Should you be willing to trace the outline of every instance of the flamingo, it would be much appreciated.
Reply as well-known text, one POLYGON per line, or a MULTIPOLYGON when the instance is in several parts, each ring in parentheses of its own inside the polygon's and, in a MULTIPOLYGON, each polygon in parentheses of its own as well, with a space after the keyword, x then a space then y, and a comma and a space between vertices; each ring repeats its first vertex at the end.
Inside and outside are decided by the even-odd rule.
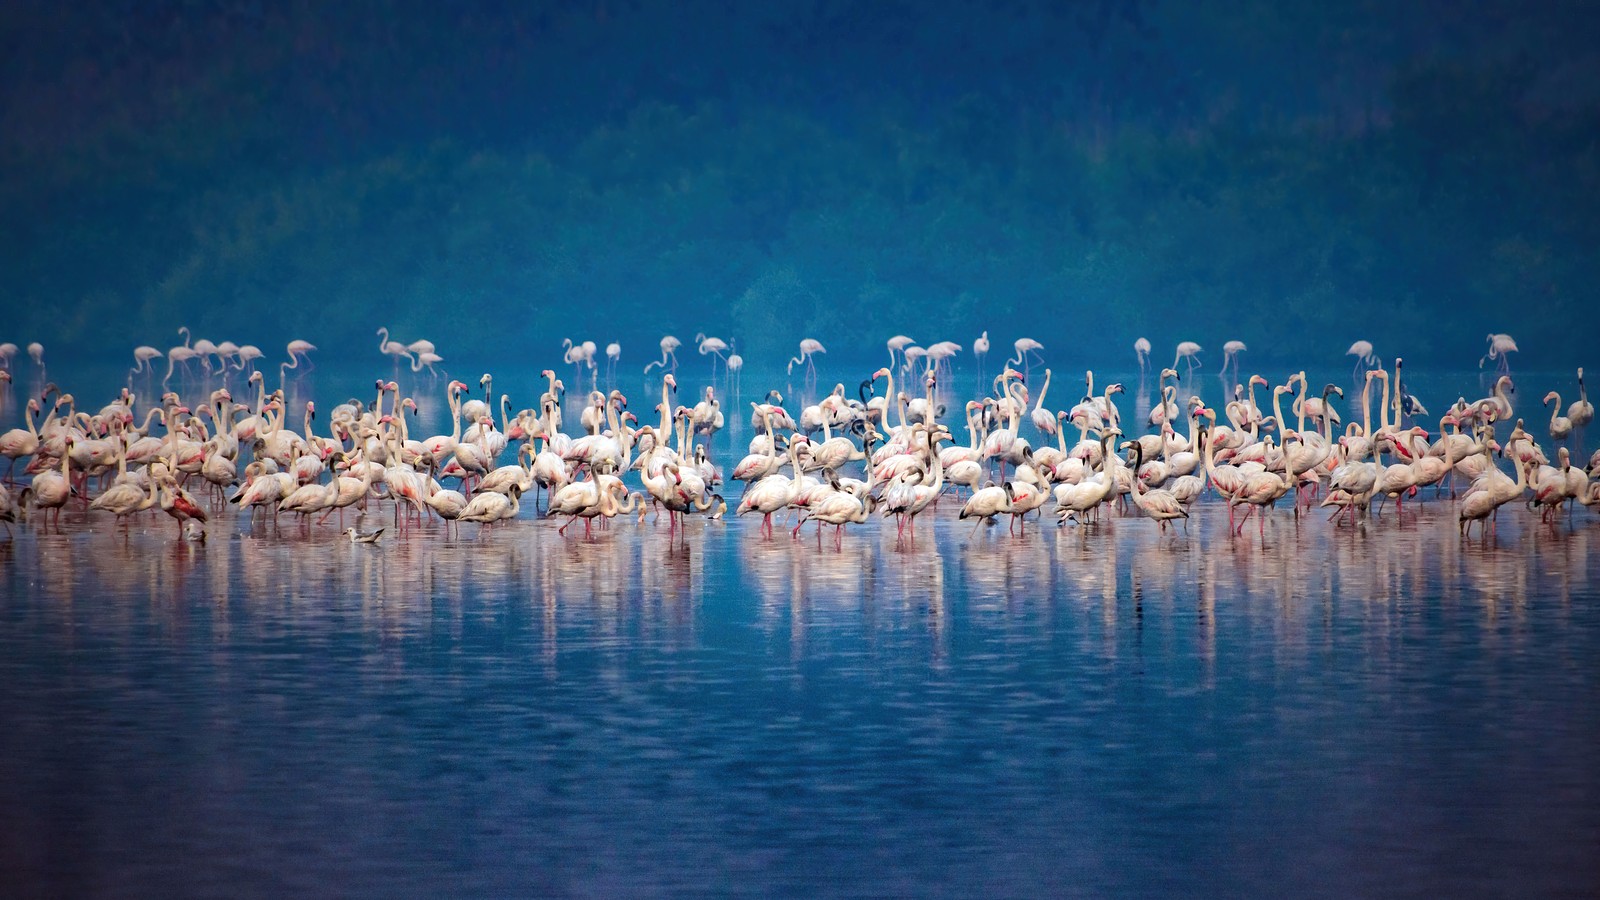
POLYGON ((1025 379, 1029 370, 1029 355, 1036 356, 1041 364, 1043 360, 1039 353, 1044 347, 1040 342, 1028 337, 1022 337, 1013 342, 1017 357, 1007 359, 1007 365, 1023 365, 1023 378, 1025 379))
POLYGON ((820 545, 821 525, 835 525, 835 549, 842 548, 842 529, 844 524, 863 524, 868 520, 878 501, 870 497, 861 498, 847 491, 836 491, 819 499, 803 512, 796 526, 796 531, 806 520, 819 522, 818 537, 820 545))
POLYGON ((972 351, 977 361, 978 383, 981 387, 984 375, 986 357, 990 349, 990 340, 986 329, 973 343, 972 351))
POLYGON ((1487 462, 1487 470, 1474 481, 1471 488, 1461 499, 1458 509, 1458 528, 1463 535, 1470 535, 1471 522, 1480 522, 1480 535, 1486 531, 1488 517, 1500 507, 1523 496, 1528 485, 1527 476, 1528 465, 1518 458, 1512 461, 1517 475, 1515 482, 1494 468, 1489 444, 1486 437, 1482 445, 1482 453, 1487 462))
POLYGON ((681 346, 680 340, 671 335, 667 335, 660 339, 659 345, 662 352, 662 359, 658 361, 653 361, 645 367, 644 371, 647 375, 653 368, 661 368, 668 371, 675 372, 678 365, 674 351, 681 346), (667 366, 670 359, 671 365, 667 366))
MULTIPOLYGON (((1165 531, 1169 521, 1180 518, 1187 519, 1189 514, 1171 491, 1161 489, 1144 490, 1144 479, 1135 476, 1132 480, 1132 498, 1135 506, 1149 517, 1158 521, 1160 530, 1165 531)), ((1133 469, 1136 474, 1143 464, 1144 448, 1143 444, 1138 442, 1127 442, 1134 452, 1133 469)))
POLYGON ((152 360, 163 357, 163 352, 153 346, 141 345, 132 351, 137 364, 129 372, 130 380, 133 375, 148 371, 153 371, 153 365, 152 360))
POLYGON ((193 497, 183 490, 171 476, 166 476, 162 481, 160 488, 160 504, 163 510, 177 522, 182 537, 186 523, 193 522, 203 523, 207 522, 207 513, 195 502, 193 497))
POLYGON ((1233 381, 1238 382, 1238 354, 1248 349, 1244 342, 1238 340, 1230 340, 1224 343, 1224 359, 1218 376, 1225 379, 1230 361, 1233 366, 1233 381))
POLYGON ((586 363, 593 369, 594 365, 593 360, 593 342, 574 343, 571 338, 563 339, 563 361, 573 366, 575 382, 581 389, 581 366, 586 363))
MULTIPOLYGON (((415 373, 426 367, 432 376, 437 377, 438 373, 434 367, 436 363, 444 362, 443 357, 431 350, 415 351, 416 355, 411 364, 411 371, 415 373)), ((414 343, 427 344, 426 340, 414 343)))
POLYGON ((1134 348, 1136 355, 1142 380, 1145 376, 1149 367, 1149 356, 1152 349, 1151 341, 1144 337, 1138 337, 1134 343, 1134 348))
POLYGON ((608 387, 614 383, 616 365, 620 358, 621 352, 621 348, 619 342, 611 342, 606 345, 605 351, 607 359, 607 373, 608 387))
POLYGON ((1030 415, 1032 421, 1037 430, 1048 437, 1054 437, 1058 432, 1058 417, 1044 408, 1044 401, 1050 385, 1051 377, 1051 370, 1046 368, 1044 381, 1037 399, 1036 404, 1030 415))
POLYGON ((752 511, 759 512, 763 515, 761 531, 768 538, 772 537, 771 518, 774 513, 790 504, 796 499, 804 485, 798 456, 800 447, 808 441, 803 435, 797 435, 790 441, 787 451, 789 464, 793 473, 793 478, 775 472, 748 486, 745 490, 736 512, 739 516, 752 511))
POLYGON ((380 338, 379 349, 382 354, 389 356, 393 359, 397 372, 401 361, 403 357, 409 365, 412 361, 411 353, 404 344, 389 339, 389 328, 380 326, 376 333, 380 338))
POLYGON ((519 511, 519 501, 522 490, 521 486, 513 484, 503 493, 486 491, 477 493, 467 504, 457 516, 456 522, 472 522, 482 525, 488 525, 516 518, 519 511))
POLYGON ((793 367, 797 364, 804 364, 806 371, 806 382, 808 392, 815 389, 816 371, 812 357, 813 355, 827 352, 820 342, 812 338, 801 339, 799 345, 800 355, 789 360, 787 371, 791 374, 793 367))
POLYGON ((308 355, 312 351, 318 350, 316 346, 308 341, 301 339, 296 339, 288 342, 286 350, 290 358, 288 368, 293 369, 298 367, 301 357, 306 363, 307 372, 315 368, 308 355))
POLYGON ((468 504, 466 497, 458 491, 443 489, 430 479, 429 484, 430 492, 420 498, 420 502, 424 503, 445 521, 447 530, 454 526, 468 504))
POLYGON ((1356 356, 1356 362, 1352 372, 1352 379, 1357 378, 1363 366, 1382 368, 1383 364, 1374 354, 1372 342, 1364 340, 1359 340, 1352 343, 1345 355, 1356 356))
POLYGON ((1175 356, 1171 368, 1175 370, 1180 360, 1185 360, 1187 368, 1187 374, 1192 376, 1193 372, 1200 367, 1194 358, 1204 349, 1198 343, 1191 341, 1182 341, 1177 346, 1175 356))
POLYGON ((1497 368, 1500 373, 1509 374, 1509 363, 1507 355, 1511 352, 1520 352, 1512 336, 1503 333, 1493 334, 1486 336, 1489 347, 1487 354, 1479 360, 1479 369, 1483 368, 1485 362, 1493 360, 1498 362, 1497 368))
POLYGON ((43 360, 44 348, 42 344, 38 342, 30 342, 27 347, 27 352, 39 370, 39 375, 40 381, 45 380, 45 364, 43 360))
POLYGON ((743 362, 743 357, 736 352, 732 352, 727 358, 725 363, 729 378, 734 405, 738 407, 740 400, 740 379, 743 362))
POLYGON ((896 364, 895 355, 898 352, 903 354, 906 348, 915 344, 915 339, 903 334, 897 334, 889 339, 886 343, 887 348, 890 354, 892 367, 896 364))
POLYGON ((246 344, 239 347, 236 354, 237 361, 235 368, 241 371, 248 370, 254 373, 254 361, 264 357, 263 351, 257 346, 250 344, 246 344))
MULTIPOLYGON (((69 468, 71 452, 75 442, 70 435, 65 439, 64 450, 60 459, 60 471, 48 470, 35 476, 30 486, 33 493, 34 504, 36 508, 55 511, 55 522, 58 533, 60 529, 60 513, 72 494, 69 468)), ((49 521, 47 511, 46 525, 49 521)))
POLYGON ((1009 481, 997 486, 992 485, 974 492, 965 503, 958 515, 959 520, 975 518, 984 525, 992 526, 997 515, 1009 511, 1013 494, 1013 485, 1009 481))
POLYGON ((1579 399, 1574 401, 1568 408, 1567 415, 1573 426, 1580 430, 1580 455, 1582 451, 1581 433, 1593 419, 1594 409, 1592 404, 1587 398, 1583 377, 1583 369, 1579 366, 1577 373, 1579 399))
POLYGON ((30 456, 37 452, 40 442, 40 436, 34 422, 35 415, 43 410, 38 400, 30 398, 26 406, 25 415, 26 428, 14 428, 0 435, 0 454, 8 458, 6 482, 10 484, 13 480, 13 471, 17 459, 30 456))
POLYGON ((1561 416, 1561 399, 1559 393, 1552 390, 1545 395, 1542 402, 1551 406, 1551 416, 1549 424, 1549 434, 1553 441, 1562 441, 1569 437, 1573 429, 1573 422, 1570 416, 1561 416))
POLYGON ((180 334, 184 335, 185 341, 183 345, 171 347, 167 352, 168 368, 162 380, 163 389, 167 387, 176 365, 185 364, 185 372, 187 377, 187 363, 199 355, 195 349, 189 346, 188 329, 184 327, 179 329, 180 334))
POLYGON ((15 343, 10 342, 0 343, 0 369, 9 372, 12 366, 12 361, 19 349, 15 343))

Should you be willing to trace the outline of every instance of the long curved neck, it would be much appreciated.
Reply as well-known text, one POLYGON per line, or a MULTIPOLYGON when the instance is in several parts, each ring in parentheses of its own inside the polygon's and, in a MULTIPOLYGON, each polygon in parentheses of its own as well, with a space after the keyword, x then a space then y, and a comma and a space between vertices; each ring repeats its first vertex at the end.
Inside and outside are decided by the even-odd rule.
POLYGON ((1049 388, 1051 379, 1051 370, 1047 368, 1045 372, 1045 379, 1038 397, 1036 403, 1035 409, 1043 409, 1045 398, 1049 388))
POLYGON ((804 485, 798 457, 798 443, 792 441, 787 451, 792 472, 792 477, 788 486, 787 502, 792 503, 799 495, 804 485))
POLYGON ((1381 413, 1380 420, 1380 431, 1389 432, 1392 426, 1389 417, 1390 385, 1385 372, 1378 377, 1382 384, 1382 400, 1380 408, 1381 413))
POLYGON ((1395 372, 1393 384, 1392 403, 1392 418, 1394 425, 1398 428, 1402 423, 1402 387, 1403 383, 1401 373, 1402 360, 1398 356, 1395 361, 1395 372))
POLYGON ((1298 374, 1299 389, 1295 405, 1297 409, 1297 433, 1304 433, 1305 415, 1306 379, 1303 371, 1298 374))
POLYGON ((1553 428, 1561 410, 1561 399, 1559 393, 1552 391, 1549 399, 1553 401, 1551 410, 1550 423, 1553 428))
POLYGON ((1092 370, 1086 370, 1086 388, 1085 395, 1090 397, 1094 396, 1094 374, 1092 370))
POLYGON ((1370 437, 1372 434, 1370 414, 1370 389, 1373 378, 1369 376, 1365 381, 1362 392, 1363 434, 1364 437, 1370 437))
POLYGON ((386 327, 382 327, 378 331, 380 339, 378 347, 380 352, 384 352, 389 341, 389 331, 386 327))
POLYGON ((938 451, 938 438, 930 433, 929 438, 929 451, 933 462, 934 476, 931 488, 933 494, 937 496, 942 490, 944 477, 944 467, 938 451))

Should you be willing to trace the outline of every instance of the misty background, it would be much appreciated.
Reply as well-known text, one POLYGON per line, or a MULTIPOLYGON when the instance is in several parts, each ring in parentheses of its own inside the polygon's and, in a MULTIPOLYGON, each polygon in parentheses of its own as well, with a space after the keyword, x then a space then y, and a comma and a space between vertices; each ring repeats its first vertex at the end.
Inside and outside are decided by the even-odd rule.
POLYGON ((1133 338, 1148 336, 1161 363, 1180 339, 1204 343, 1213 371, 1224 339, 1246 340, 1255 361, 1337 361, 1357 338, 1424 364, 1472 368, 1491 330, 1515 335, 1524 365, 1582 365, 1600 276, 1600 3, 1331 3, 994 0, 974 3, 561 0, 538 3, 127 1, 91 4, 11 3, 0 6, 0 341, 43 341, 48 358, 128 359, 135 344, 174 345, 180 324, 209 339, 258 344, 276 364, 291 337, 377 363, 375 329, 434 340, 450 366, 511 359, 558 364, 563 337, 624 345, 623 369, 645 365, 663 333, 731 337, 747 359, 788 356, 802 336, 822 338, 831 353, 878 354, 890 334, 969 342, 987 328, 999 357, 1020 334, 1041 340, 1057 364, 1131 363, 1133 338))

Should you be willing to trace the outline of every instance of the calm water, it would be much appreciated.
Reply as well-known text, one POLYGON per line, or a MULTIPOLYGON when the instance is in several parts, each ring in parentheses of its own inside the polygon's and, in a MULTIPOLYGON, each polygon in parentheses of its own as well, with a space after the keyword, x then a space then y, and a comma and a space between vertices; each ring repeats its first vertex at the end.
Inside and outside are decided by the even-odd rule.
MULTIPOLYGON (((0 549, 0 882, 23 895, 648 895, 670 893, 915 895, 1178 894, 1593 894, 1600 880, 1600 564, 1600 520, 1586 510, 1554 531, 1513 505, 1489 539, 1459 539, 1450 507, 1428 500, 1416 521, 1350 530, 1276 511, 1265 537, 1227 538, 1224 509, 1204 500, 1189 531, 1158 537, 1152 522, 1119 518, 1098 529, 971 530, 948 505, 908 547, 876 523, 847 533, 841 552, 815 538, 759 540, 755 521, 693 522, 684 536, 621 522, 588 543, 526 513, 511 528, 449 540, 434 527, 372 548, 286 525, 279 535, 224 516, 204 546, 176 541, 169 520, 140 519, 128 534, 70 511, 63 536, 19 529, 0 549)), ((1478 385, 1441 378, 1424 399, 1435 410, 1478 385)), ((363 389, 323 373, 319 407, 363 389)), ((532 404, 533 377, 515 381, 513 408, 532 404)), ((436 398, 419 421, 448 432, 436 398)), ((722 463, 749 437, 723 437, 722 463)))
POLYGON ((1600 623, 1594 517, 1554 536, 1510 514, 1489 541, 1460 541, 1444 507, 1432 504, 1416 523, 1351 531, 1277 514, 1265 540, 1228 540, 1223 510, 1206 505, 1187 536, 1155 537, 1153 522, 1125 519, 1096 530, 1045 526, 1018 540, 943 519, 913 547, 897 547, 892 527, 848 533, 841 552, 814 539, 759 541, 754 522, 693 522, 680 542, 658 529, 618 525, 592 542, 559 538, 548 520, 451 542, 432 531, 370 549, 331 538, 241 536, 219 527, 205 546, 174 541, 167 521, 142 523, 125 537, 101 522, 0 543, 0 814, 5 882, 28 892, 79 894, 617 895, 682 892, 1013 895, 1051 893, 1589 893, 1600 878, 1600 623))

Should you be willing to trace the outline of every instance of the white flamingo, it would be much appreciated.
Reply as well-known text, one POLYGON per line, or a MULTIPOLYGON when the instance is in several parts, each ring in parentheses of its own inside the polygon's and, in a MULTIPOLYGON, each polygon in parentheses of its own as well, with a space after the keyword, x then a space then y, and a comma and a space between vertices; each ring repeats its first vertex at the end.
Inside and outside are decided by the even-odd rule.
POLYGON ((1356 356, 1356 362, 1352 372, 1352 379, 1357 378, 1363 366, 1382 369, 1383 365, 1380 359, 1375 356, 1372 342, 1364 340, 1359 340, 1352 343, 1345 355, 1356 356))
POLYGON ((668 371, 675 372, 678 364, 675 354, 676 349, 681 346, 681 342, 675 337, 671 335, 666 335, 660 340, 659 345, 662 352, 662 359, 658 361, 653 361, 645 367, 644 371, 647 375, 653 368, 661 368, 668 371))
POLYGON ((1193 372, 1200 367, 1195 357, 1204 349, 1198 343, 1191 341, 1182 341, 1177 346, 1175 356, 1171 368, 1175 370, 1180 360, 1184 360, 1187 367, 1186 374, 1192 376, 1193 372))
POLYGON ((1493 333, 1486 336, 1489 347, 1487 354, 1480 359, 1479 367, 1483 368, 1485 361, 1497 361, 1497 371, 1503 374, 1509 373, 1509 363, 1507 354, 1520 351, 1514 340, 1509 334, 1499 333, 1493 333))

